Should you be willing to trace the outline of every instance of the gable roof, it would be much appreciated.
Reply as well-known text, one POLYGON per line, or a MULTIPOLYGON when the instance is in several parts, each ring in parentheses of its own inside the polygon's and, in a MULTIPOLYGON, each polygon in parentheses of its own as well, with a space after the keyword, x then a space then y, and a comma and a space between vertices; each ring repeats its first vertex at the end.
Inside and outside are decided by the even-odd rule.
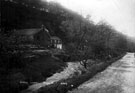
POLYGON ((60 38, 56 36, 52 36, 51 39, 56 39, 54 40, 58 39, 56 40, 62 40, 60 38))
MULTIPOLYGON (((31 29, 22 29, 15 31, 15 34, 20 35, 33 35, 43 30, 40 28, 33 28, 31 29)), ((50 32, 46 29, 43 29, 47 32, 50 32)))

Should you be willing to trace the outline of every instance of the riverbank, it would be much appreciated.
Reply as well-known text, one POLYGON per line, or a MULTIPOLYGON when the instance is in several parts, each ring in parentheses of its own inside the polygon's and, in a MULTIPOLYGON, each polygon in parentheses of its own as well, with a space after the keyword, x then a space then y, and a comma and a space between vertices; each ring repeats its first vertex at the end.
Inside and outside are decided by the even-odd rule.
POLYGON ((67 67, 63 68, 63 71, 59 72, 57 72, 50 77, 49 77, 43 82, 37 83, 29 86, 28 89, 27 89, 21 92, 24 93, 31 93, 35 91, 36 91, 42 87, 44 87, 52 84, 61 80, 65 80, 69 78, 72 78, 76 72, 77 75, 81 75, 83 70, 84 72, 85 70, 85 68, 79 63, 81 62, 67 62, 67 67))
MULTIPOLYGON (((89 65, 86 71, 82 71, 83 73, 77 75, 73 75, 73 76, 66 79, 63 79, 57 82, 55 82, 46 86, 44 86, 40 88, 33 92, 36 93, 45 93, 43 92, 48 93, 64 93, 68 92, 68 91, 73 89, 77 87, 84 82, 91 78, 98 73, 102 71, 111 64, 125 55, 125 54, 122 55, 116 58, 113 58, 112 60, 105 62, 97 62, 97 63, 90 66, 89 65)), ((31 91, 26 91, 28 92, 24 91, 26 92, 23 91, 22 93, 34 93, 31 91)))
MULTIPOLYGON (((65 62, 63 62, 59 59, 52 56, 45 51, 40 51, 40 53, 36 51, 36 53, 34 50, 34 54, 32 50, 32 52, 27 52, 26 54, 22 54, 21 58, 20 56, 19 58, 19 54, 12 54, 4 55, 3 59, 6 59, 3 61, 3 65, 0 64, 0 92, 3 93, 18 93, 22 90, 29 88, 27 87, 29 86, 36 83, 45 81, 47 78, 58 72, 59 72, 63 71, 63 67, 64 68, 67 66, 65 62), (8 60, 10 61, 7 61, 8 60)), ((0 59, 1 61, 1 57, 0 59)))

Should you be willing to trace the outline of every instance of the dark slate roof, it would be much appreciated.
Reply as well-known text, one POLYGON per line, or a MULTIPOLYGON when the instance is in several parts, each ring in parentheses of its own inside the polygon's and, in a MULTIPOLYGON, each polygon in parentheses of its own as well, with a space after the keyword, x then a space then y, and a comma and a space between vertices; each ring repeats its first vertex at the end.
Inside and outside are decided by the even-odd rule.
POLYGON ((60 38, 56 36, 52 36, 51 39, 56 39, 54 40, 58 39, 56 40, 62 40, 60 38))
MULTIPOLYGON (((15 31, 15 34, 22 35, 33 35, 41 31, 43 29, 39 28, 33 28, 31 29, 23 29, 15 31)), ((50 32, 46 29, 45 30, 46 32, 50 32)))

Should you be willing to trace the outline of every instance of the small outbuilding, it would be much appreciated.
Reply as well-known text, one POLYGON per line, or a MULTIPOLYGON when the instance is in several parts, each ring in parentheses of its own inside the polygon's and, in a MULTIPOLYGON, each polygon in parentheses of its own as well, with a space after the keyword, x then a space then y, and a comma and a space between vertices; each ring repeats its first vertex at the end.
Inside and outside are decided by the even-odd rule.
POLYGON ((62 49, 62 41, 59 37, 55 36, 52 36, 51 39, 51 43, 50 47, 60 49, 62 49))

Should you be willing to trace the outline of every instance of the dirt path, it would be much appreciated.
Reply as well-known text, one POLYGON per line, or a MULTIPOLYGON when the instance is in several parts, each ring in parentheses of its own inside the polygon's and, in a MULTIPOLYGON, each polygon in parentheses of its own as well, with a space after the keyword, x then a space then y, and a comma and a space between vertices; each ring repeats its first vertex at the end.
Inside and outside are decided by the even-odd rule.
POLYGON ((121 59, 114 63, 110 66, 104 71, 96 75, 96 76, 89 80, 84 83, 77 88, 72 91, 67 92, 70 93, 135 93, 135 61, 134 54, 132 53, 127 53, 127 55, 126 55, 121 59))

